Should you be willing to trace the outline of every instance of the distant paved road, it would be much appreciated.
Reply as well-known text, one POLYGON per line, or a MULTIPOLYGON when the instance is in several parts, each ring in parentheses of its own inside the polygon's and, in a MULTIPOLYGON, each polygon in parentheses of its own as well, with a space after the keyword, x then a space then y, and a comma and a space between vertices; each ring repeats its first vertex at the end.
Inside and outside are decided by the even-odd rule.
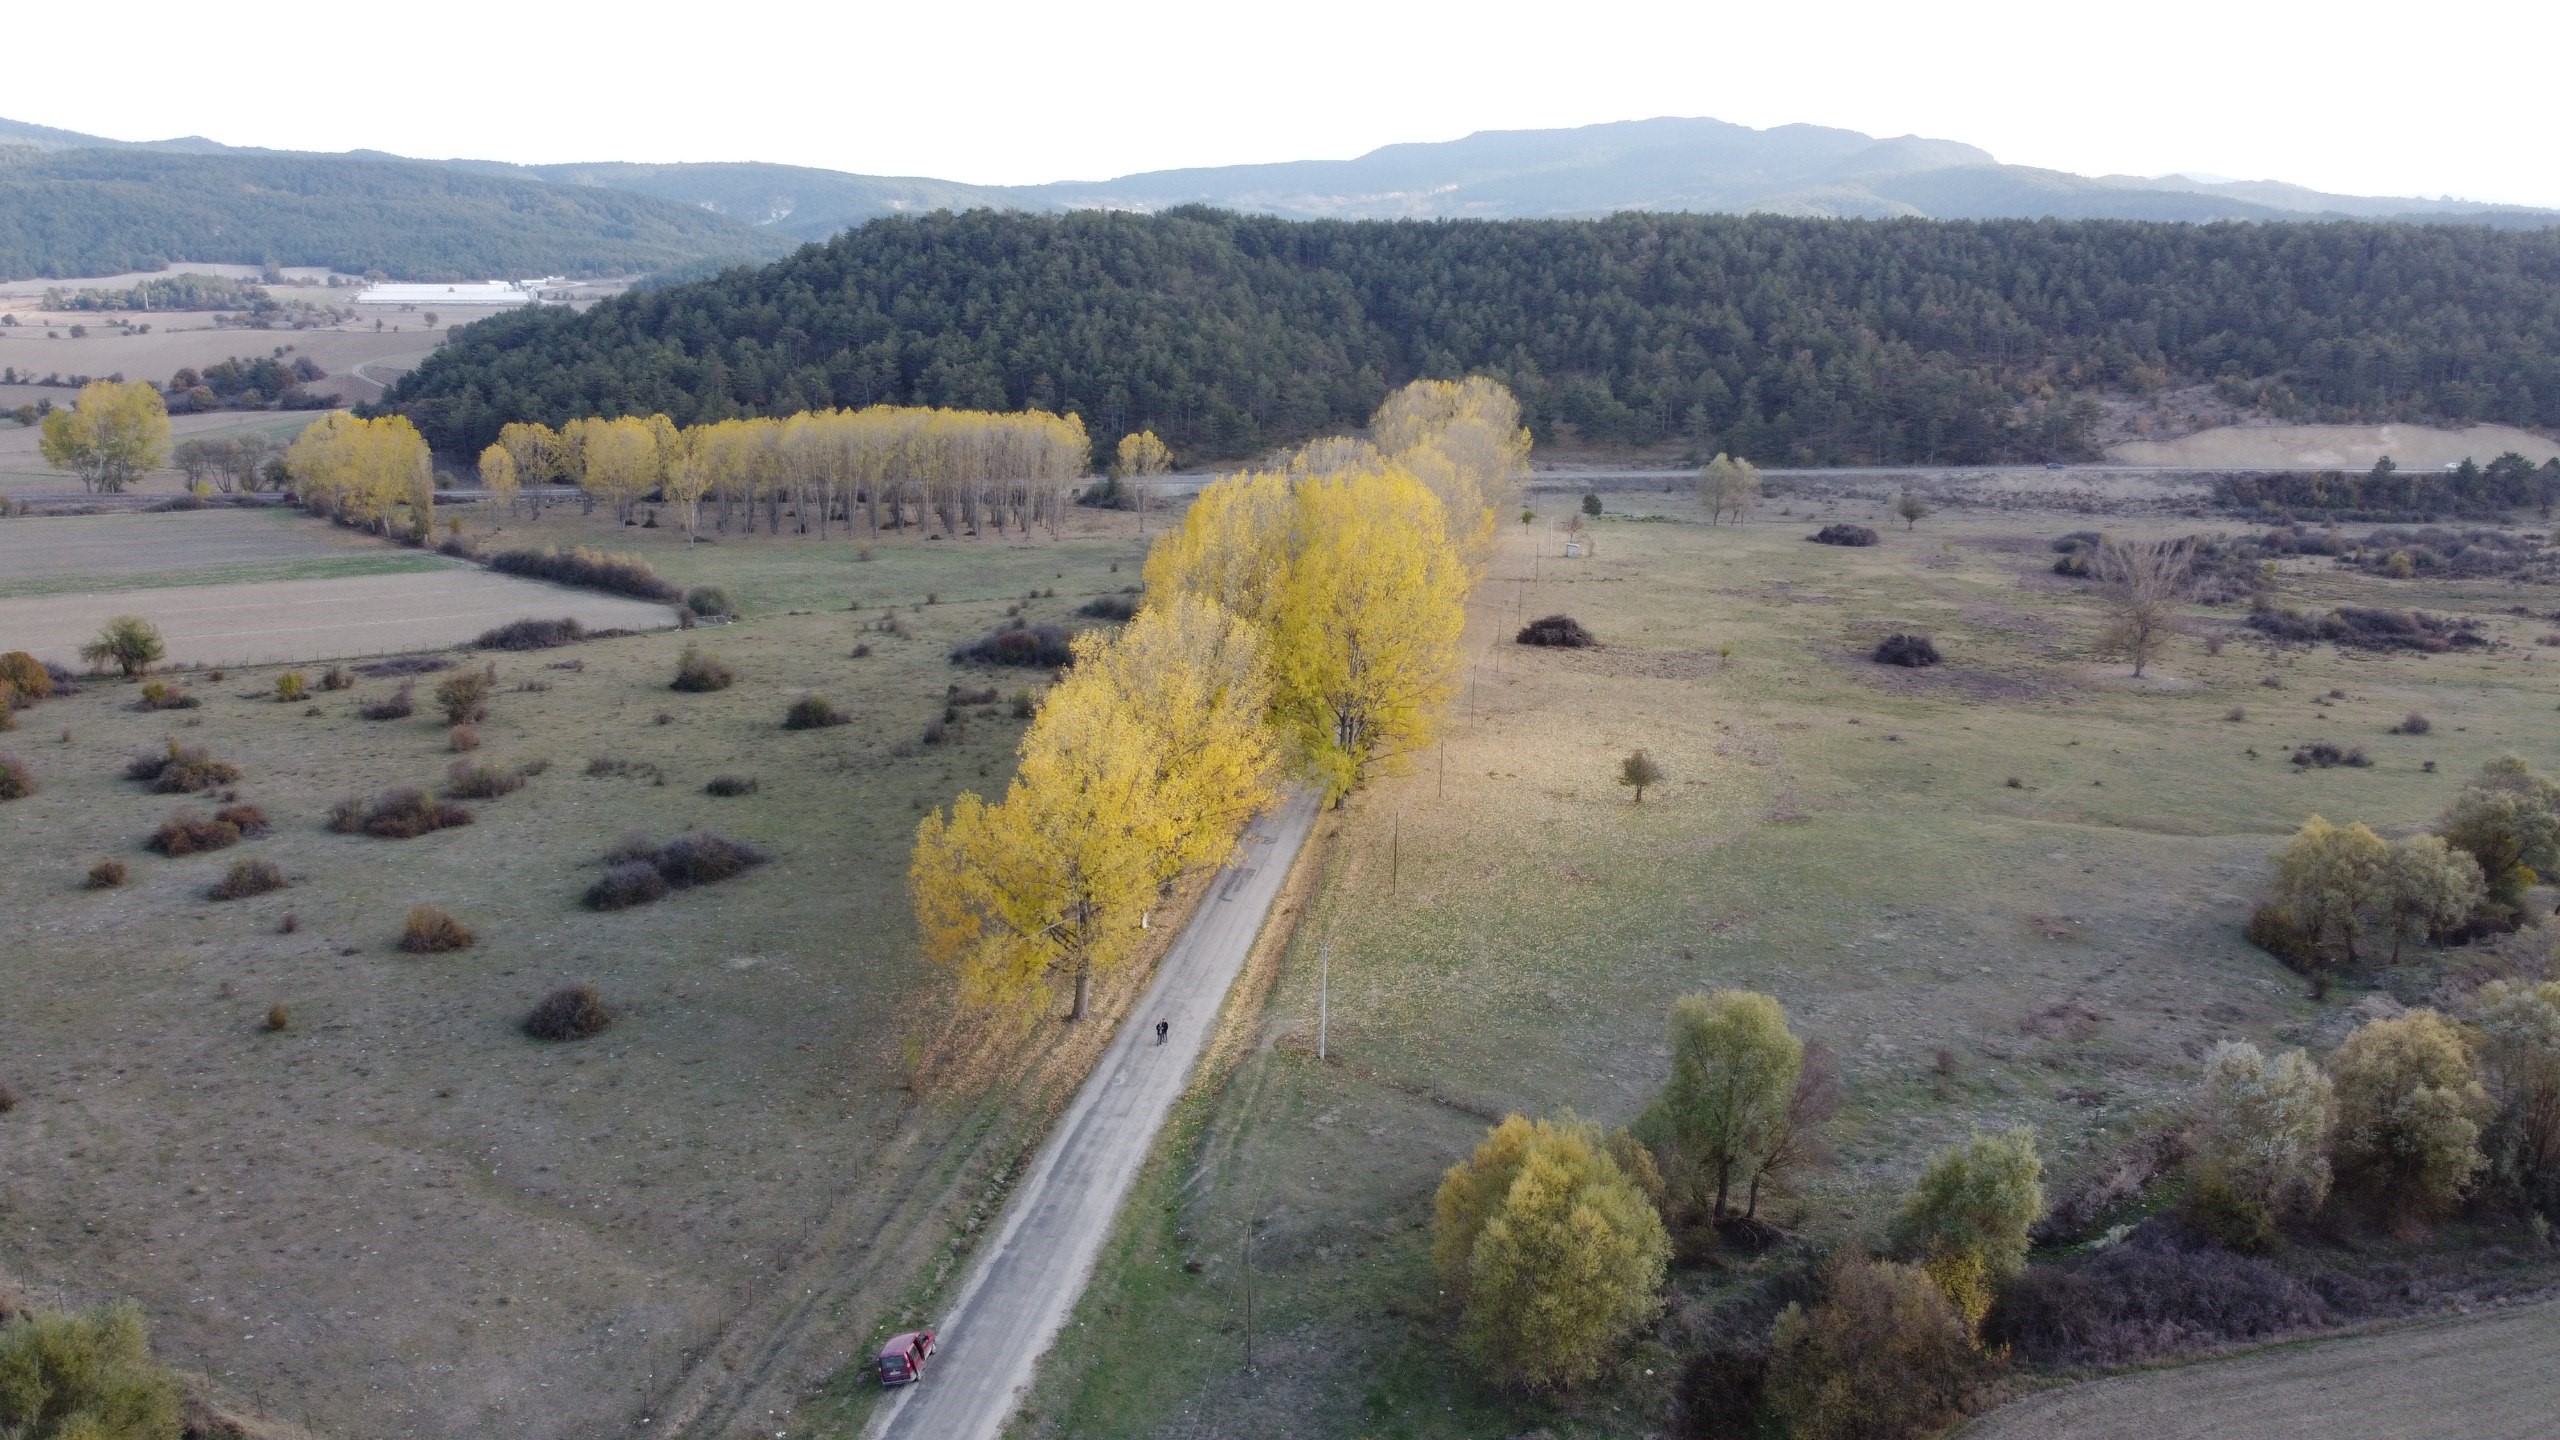
POLYGON ((879 1412, 868 1432, 881 1440, 993 1440, 1020 1403, 1020 1395, 1087 1282, 1094 1262, 1159 1128, 1181 1091, 1318 811, 1316 796, 1300 794, 1253 823, 1238 861, 1221 873, 1159 968, 1158 974, 1015 1191, 991 1245, 983 1252, 938 1330, 940 1351, 922 1383, 902 1389, 879 1412), (1171 1022, 1167 1043, 1154 1042, 1156 1021, 1171 1022))
POLYGON ((1992 1412, 1959 1433, 1959 1440, 2331 1440, 2546 1440, 2560 1431, 2560 1304, 2546 1303, 2479 1316, 2433 1321, 2352 1337, 2272 1348, 2222 1360, 2093 1381, 2031 1396, 1992 1412))

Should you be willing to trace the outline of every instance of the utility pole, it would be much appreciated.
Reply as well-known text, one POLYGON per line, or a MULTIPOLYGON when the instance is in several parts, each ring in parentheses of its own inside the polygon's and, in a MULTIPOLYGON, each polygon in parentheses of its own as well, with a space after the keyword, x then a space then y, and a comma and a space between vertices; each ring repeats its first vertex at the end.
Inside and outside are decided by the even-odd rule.
POLYGON ((1318 1057, 1321 1064, 1327 1057, 1329 1022, 1329 975, 1330 941, 1321 946, 1320 955, 1319 1023, 1318 1057))

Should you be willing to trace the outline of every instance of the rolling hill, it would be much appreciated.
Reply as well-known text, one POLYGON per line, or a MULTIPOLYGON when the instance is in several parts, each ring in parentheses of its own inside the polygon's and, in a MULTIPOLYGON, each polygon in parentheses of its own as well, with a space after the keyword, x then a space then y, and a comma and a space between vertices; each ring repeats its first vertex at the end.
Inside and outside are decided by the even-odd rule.
MULTIPOLYGON (((0 278, 69 277, 158 269, 174 261, 323 266, 414 280, 461 280, 495 276, 624 274, 686 264, 769 259, 790 248, 786 238, 680 202, 636 193, 481 174, 440 164, 396 159, 137 146, 52 145, 0 147, 0 278)), ((0 144, 25 138, 32 126, 0 129, 0 144)))

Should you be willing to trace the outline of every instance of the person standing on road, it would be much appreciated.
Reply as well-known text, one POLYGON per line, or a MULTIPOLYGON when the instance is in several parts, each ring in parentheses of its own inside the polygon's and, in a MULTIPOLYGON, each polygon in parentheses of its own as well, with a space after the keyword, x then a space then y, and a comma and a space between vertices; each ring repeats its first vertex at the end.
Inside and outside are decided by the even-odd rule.
POLYGON ((1169 1021, 1159 1020, 1155 1026, 1156 1043, 1161 1046, 1166 1040, 1169 1030, 1169 1021))

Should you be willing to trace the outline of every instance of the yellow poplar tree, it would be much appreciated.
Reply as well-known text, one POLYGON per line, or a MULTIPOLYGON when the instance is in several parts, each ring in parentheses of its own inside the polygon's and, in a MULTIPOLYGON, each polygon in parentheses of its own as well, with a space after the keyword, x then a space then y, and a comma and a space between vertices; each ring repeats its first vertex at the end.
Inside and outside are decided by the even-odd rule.
POLYGON ((1200 596, 1177 594, 1150 602, 1117 637, 1079 636, 1071 685, 1099 687, 1145 731, 1154 766, 1158 880, 1225 862, 1241 825, 1273 801, 1280 759, 1267 717, 1272 688, 1264 637, 1251 625, 1200 596))
POLYGON ((77 473, 87 491, 114 494, 168 461, 171 429, 164 401, 157 388, 147 383, 98 380, 84 385, 72 409, 52 409, 42 422, 38 449, 50 465, 77 473))
POLYGON ((928 956, 958 970, 963 1002, 978 1008, 1040 1010, 1050 1005, 1057 976, 1073 981, 1072 1019, 1088 1013, 1091 978, 1124 962, 1134 949, 1158 883, 1158 767, 1138 720, 1102 685, 1072 677, 1053 689, 1023 743, 1021 765, 1002 802, 991 806, 974 794, 962 794, 947 820, 938 810, 921 822, 910 872, 911 889, 928 956))
POLYGON ((514 513, 519 486, 519 472, 514 458, 502 444, 493 443, 484 449, 478 460, 478 476, 483 487, 504 504, 509 515, 514 513))

